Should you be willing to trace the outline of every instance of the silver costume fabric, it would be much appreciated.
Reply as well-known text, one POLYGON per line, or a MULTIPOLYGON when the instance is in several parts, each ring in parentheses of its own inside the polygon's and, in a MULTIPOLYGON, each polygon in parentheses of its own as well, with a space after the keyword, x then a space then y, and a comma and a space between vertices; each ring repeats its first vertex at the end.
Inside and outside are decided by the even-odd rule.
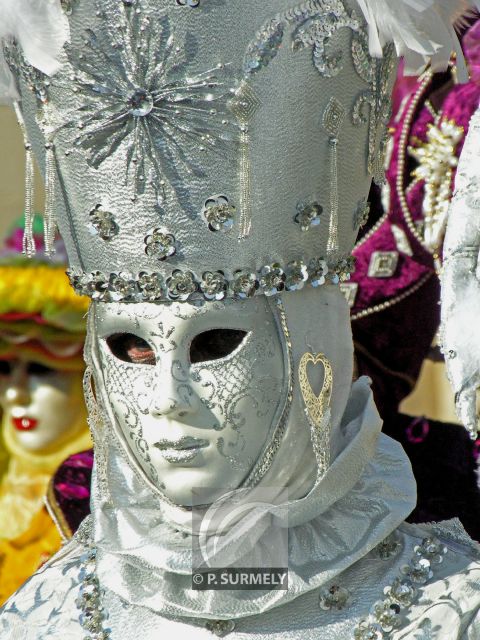
MULTIPOLYGON (((435 579, 418 586, 420 597, 402 619, 402 627, 383 637, 394 640, 477 640, 480 636, 479 596, 478 583, 480 578, 479 547, 468 538, 457 520, 440 525, 416 526, 404 524, 394 531, 395 551, 385 556, 376 548, 326 582, 341 587, 349 595, 342 610, 320 608, 322 589, 310 589, 292 601, 274 607, 260 614, 226 620, 231 640, 263 639, 322 640, 354 640, 354 627, 384 595, 384 589, 402 574, 402 569, 424 537, 434 535, 446 545, 447 553, 442 563, 435 567, 435 579)), ((82 545, 74 539, 19 590, 5 605, 0 615, 0 631, 2 640, 80 640, 86 634, 79 625, 76 603, 80 582, 82 545)), ((112 640, 142 638, 149 640, 172 636, 191 639, 208 640, 214 636, 205 617, 177 617, 174 612, 159 615, 146 606, 135 606, 106 587, 102 602, 106 612, 112 640)), ((145 574, 133 574, 128 577, 141 593, 145 574)), ((119 584, 124 576, 116 575, 119 584)))
POLYGON ((442 342, 450 381, 456 394, 457 411, 461 420, 475 438, 478 426, 476 390, 480 387, 480 335, 477 330, 480 313, 480 273, 479 266, 480 244, 480 107, 472 118, 459 163, 444 247, 444 263, 442 279, 442 342))

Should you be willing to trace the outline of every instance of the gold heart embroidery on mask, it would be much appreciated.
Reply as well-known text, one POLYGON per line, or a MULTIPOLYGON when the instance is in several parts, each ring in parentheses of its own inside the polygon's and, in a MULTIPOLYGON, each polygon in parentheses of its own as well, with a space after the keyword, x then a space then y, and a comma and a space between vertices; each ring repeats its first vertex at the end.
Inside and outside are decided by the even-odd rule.
POLYGON ((333 374, 331 364, 323 353, 314 354, 306 352, 302 357, 299 366, 299 377, 301 392, 309 417, 316 427, 320 427, 326 408, 330 402, 332 392, 333 380, 333 374), (307 375, 307 366, 310 364, 317 366, 320 364, 324 367, 324 379, 321 391, 318 396, 314 393, 307 375))

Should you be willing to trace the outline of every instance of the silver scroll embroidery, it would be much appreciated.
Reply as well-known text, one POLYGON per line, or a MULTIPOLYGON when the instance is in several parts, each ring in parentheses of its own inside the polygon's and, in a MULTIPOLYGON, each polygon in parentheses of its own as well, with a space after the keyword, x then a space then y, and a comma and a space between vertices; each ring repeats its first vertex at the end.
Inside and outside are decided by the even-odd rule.
POLYGON ((384 182, 384 160, 388 138, 386 129, 391 115, 391 108, 390 81, 393 76, 395 65, 395 53, 393 45, 389 44, 385 47, 382 58, 373 58, 369 52, 368 36, 363 30, 358 33, 354 34, 352 42, 352 57, 356 71, 361 78, 369 84, 369 88, 359 95, 354 105, 352 117, 354 125, 369 124, 367 169, 369 174, 373 176, 376 183, 380 184, 384 182))

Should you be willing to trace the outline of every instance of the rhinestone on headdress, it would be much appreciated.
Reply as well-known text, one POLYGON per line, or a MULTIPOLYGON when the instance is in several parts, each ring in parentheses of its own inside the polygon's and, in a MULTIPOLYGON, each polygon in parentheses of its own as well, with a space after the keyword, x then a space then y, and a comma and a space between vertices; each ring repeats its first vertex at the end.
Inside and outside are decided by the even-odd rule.
POLYGON ((234 221, 234 215, 236 210, 234 206, 230 204, 228 198, 223 195, 217 195, 207 199, 203 209, 202 214, 207 223, 210 230, 214 232, 220 231, 225 232, 232 228, 234 221))
POLYGON ((221 300, 225 298, 228 286, 227 280, 222 272, 205 272, 202 277, 202 280, 199 286, 202 293, 207 300, 221 300))
POLYGON ((166 284, 168 297, 172 300, 186 301, 191 295, 197 291, 197 285, 193 273, 188 271, 175 270, 170 278, 167 279, 166 284))
POLYGON ((299 224, 302 231, 308 231, 311 227, 320 225, 321 217, 324 208, 317 202, 313 202, 309 204, 299 203, 297 206, 297 213, 294 219, 297 224, 299 224))
POLYGON ((307 266, 301 261, 292 261, 287 266, 285 270, 285 287, 287 291, 292 291, 301 290, 304 286, 308 279, 308 273, 307 266))
MULTIPOLYGON (((230 278, 221 271, 205 271, 200 278, 190 270, 184 271, 176 268, 164 284, 164 276, 158 273, 141 272, 136 274, 126 273, 105 274, 97 271, 89 274, 74 269, 67 272, 72 285, 79 295, 87 295, 96 300, 108 302, 112 300, 141 301, 187 300, 192 294, 201 294, 205 300, 218 299, 228 296, 243 299, 248 298, 260 293, 274 295, 285 289, 289 291, 301 290, 307 282, 315 287, 343 282, 349 278, 354 265, 353 257, 330 263, 322 259, 311 259, 308 268, 303 261, 292 261, 285 268, 276 263, 262 267, 257 273, 246 270, 236 270, 230 278)), ((152 257, 158 257, 174 250, 173 240, 168 239, 157 246, 153 240, 148 243, 152 257)))
POLYGON ((272 296, 281 292, 285 287, 285 282, 286 276, 279 264, 265 265, 260 272, 259 284, 263 292, 268 296, 272 296))
POLYGON ((137 283, 143 299, 147 301, 154 301, 162 297, 164 288, 163 280, 160 274, 156 273, 149 274, 142 271, 138 276, 137 283))
POLYGON ((145 237, 145 252, 148 256, 156 258, 161 261, 162 261, 176 254, 176 243, 173 235, 162 231, 159 229, 154 229, 150 234, 145 237))
POLYGON ((104 240, 109 240, 119 233, 119 227, 116 222, 112 213, 104 209, 101 204, 97 204, 94 209, 91 210, 89 215, 92 227, 95 233, 104 240))
POLYGON ((258 288, 258 282, 255 274, 240 271, 234 274, 234 279, 232 285, 232 291, 235 297, 241 299, 249 298, 254 296, 258 288))

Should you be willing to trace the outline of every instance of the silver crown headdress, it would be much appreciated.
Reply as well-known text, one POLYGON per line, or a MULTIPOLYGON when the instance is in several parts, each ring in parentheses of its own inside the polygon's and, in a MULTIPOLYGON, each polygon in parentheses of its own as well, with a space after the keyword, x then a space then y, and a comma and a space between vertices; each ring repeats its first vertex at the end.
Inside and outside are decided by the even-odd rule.
MULTIPOLYGON (((380 34, 373 17, 380 12, 376 2, 332 0, 245 2, 166 0, 154 3, 147 0, 61 0, 69 21, 70 41, 60 56, 58 73, 50 77, 31 65, 13 39, 7 42, 4 55, 18 79, 22 105, 16 109, 25 134, 27 152, 26 253, 34 253, 31 230, 31 148, 36 148, 47 179, 46 244, 49 249, 57 221, 68 250, 71 282, 78 292, 99 300, 132 301, 240 298, 347 280, 352 266, 350 257, 371 177, 381 178, 385 126, 390 115, 389 98, 395 63, 394 46, 385 44, 382 57, 371 57, 369 48, 379 53, 389 37, 401 50, 405 35, 380 34)), ((385 3, 385 20, 417 12, 424 22, 428 12, 385 3)))

